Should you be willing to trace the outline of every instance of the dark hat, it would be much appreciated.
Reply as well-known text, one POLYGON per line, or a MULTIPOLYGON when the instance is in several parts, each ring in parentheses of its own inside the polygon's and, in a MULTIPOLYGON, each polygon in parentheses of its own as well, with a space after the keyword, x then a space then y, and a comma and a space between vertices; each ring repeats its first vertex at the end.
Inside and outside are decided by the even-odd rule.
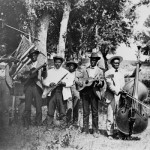
POLYGON ((98 56, 98 54, 94 52, 92 52, 90 57, 88 58, 96 58, 98 60, 102 57, 98 56))
POLYGON ((76 69, 78 67, 78 63, 73 60, 70 60, 66 62, 66 64, 67 68, 70 64, 74 64, 76 69))
POLYGON ((54 61, 56 59, 60 59, 63 63, 64 59, 63 56, 61 54, 57 54, 53 57, 54 61))
POLYGON ((38 55, 40 52, 37 50, 38 49, 34 47, 34 48, 29 51, 28 57, 32 57, 30 56, 34 53, 38 55))
POLYGON ((120 60, 121 63, 123 59, 123 57, 119 56, 115 56, 111 57, 108 61, 108 63, 110 63, 111 64, 113 60, 117 59, 120 60))

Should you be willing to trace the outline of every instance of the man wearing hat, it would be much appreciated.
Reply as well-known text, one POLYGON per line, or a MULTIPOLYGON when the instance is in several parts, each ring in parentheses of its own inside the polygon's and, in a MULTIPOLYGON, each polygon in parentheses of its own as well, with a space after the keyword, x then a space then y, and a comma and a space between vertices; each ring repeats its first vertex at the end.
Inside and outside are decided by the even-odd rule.
POLYGON ((98 53, 92 53, 90 59, 90 66, 87 67, 83 69, 81 74, 80 77, 77 77, 76 80, 77 87, 80 92, 80 96, 82 100, 83 108, 83 133, 87 134, 88 132, 89 134, 89 124, 90 106, 91 104, 92 116, 92 122, 93 136, 97 138, 99 137, 98 126, 98 102, 100 98, 101 100, 100 93, 100 88, 102 88, 104 84, 104 77, 103 72, 97 65, 97 63, 100 58, 97 54, 98 53), (91 78, 93 80, 89 86, 85 86, 89 84, 91 78))
POLYGON ((24 121, 24 124, 27 129, 28 129, 30 124, 31 110, 31 105, 34 98, 34 103, 36 108, 36 112, 35 125, 40 126, 42 122, 42 100, 41 96, 42 94, 42 89, 43 89, 41 81, 42 77, 42 71, 40 70, 36 71, 38 72, 33 73, 31 72, 38 68, 39 65, 37 60, 39 53, 39 51, 38 50, 34 48, 35 49, 31 49, 28 55, 28 56, 31 60, 31 63, 30 63, 23 68, 19 72, 17 77, 24 83, 25 80, 26 84, 24 85, 25 99, 25 109, 23 117, 24 121), (29 80, 26 78, 29 74, 30 75, 30 79, 29 80), (29 82, 26 82, 27 81, 29 82))
POLYGON ((0 127, 7 127, 9 123, 9 109, 11 102, 11 94, 10 90, 11 90, 13 84, 12 81, 11 75, 15 72, 17 60, 12 60, 8 58, 4 59, 1 59, 0 62, 0 127), (11 63, 11 68, 10 66, 11 63))
POLYGON ((64 105, 64 101, 67 100, 72 97, 70 88, 73 84, 73 80, 71 80, 69 71, 62 67, 62 65, 64 61, 63 57, 59 54, 58 54, 53 57, 54 63, 54 68, 49 69, 47 72, 47 76, 44 80, 43 78, 43 85, 47 88, 53 89, 49 92, 51 93, 44 94, 46 93, 44 91, 42 97, 44 97, 48 96, 47 98, 48 102, 48 106, 47 121, 47 130, 50 130, 54 128, 55 127, 54 120, 54 114, 57 108, 60 118, 60 126, 62 129, 66 128, 67 124, 66 119, 66 113, 64 105))
MULTIPOLYGON (((73 60, 69 60, 71 61, 66 62, 66 68, 67 66, 70 73, 70 75, 73 81, 74 81, 72 86, 69 88, 71 88, 72 98, 73 116, 73 124, 76 128, 78 125, 78 116, 79 104, 79 100, 80 98, 79 93, 76 88, 75 78, 77 78, 80 73, 79 69, 76 68, 78 68, 78 64, 73 60)), ((71 117, 70 118, 71 120, 71 117)))
POLYGON ((121 56, 112 56, 108 61, 109 64, 111 64, 112 68, 105 72, 105 76, 107 85, 107 89, 105 93, 106 103, 108 103, 107 118, 106 125, 108 137, 109 139, 113 139, 114 123, 114 113, 117 107, 119 101, 120 95, 120 93, 125 84, 125 77, 134 77, 135 75, 135 71, 131 74, 123 72, 124 71, 120 69, 119 66, 123 59, 121 56))

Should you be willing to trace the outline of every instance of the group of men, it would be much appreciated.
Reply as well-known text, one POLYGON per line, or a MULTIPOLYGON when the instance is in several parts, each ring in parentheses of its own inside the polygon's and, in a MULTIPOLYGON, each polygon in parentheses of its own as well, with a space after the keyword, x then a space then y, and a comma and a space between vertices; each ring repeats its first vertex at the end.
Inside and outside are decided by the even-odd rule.
MULTIPOLYGON (((113 138, 114 116, 116 107, 118 103, 120 94, 123 87, 125 83, 125 75, 119 68, 120 63, 123 59, 119 56, 115 56, 111 58, 108 62, 112 65, 112 68, 105 72, 97 66, 98 61, 102 58, 96 53, 91 53, 90 60, 90 65, 87 67, 82 67, 78 65, 78 63, 73 60, 68 61, 64 63, 64 59, 61 55, 57 55, 53 57, 54 63, 54 67, 49 69, 45 64, 37 69, 38 63, 37 58, 39 54, 39 51, 33 48, 29 53, 28 57, 31 59, 31 64, 27 65, 18 73, 17 78, 24 83, 25 103, 25 110, 23 116, 24 124, 26 128, 29 128, 31 120, 31 105, 34 99, 36 111, 35 125, 39 126, 43 125, 42 120, 42 100, 47 98, 47 106, 46 129, 49 130, 53 130, 56 125, 54 122, 54 117, 56 110, 58 114, 60 122, 59 127, 62 129, 64 129, 72 122, 74 126, 78 127, 79 105, 81 99, 83 110, 83 127, 82 134, 89 134, 89 120, 90 110, 92 113, 92 132, 94 137, 97 138, 99 137, 98 114, 98 108, 100 99, 105 99, 108 106, 106 128, 109 140, 113 138)), ((6 67, 1 62, 0 67, 0 84, 7 84, 6 77, 7 79, 7 72, 3 73, 2 72, 6 67)), ((4 96, 4 89, 0 89, 0 94, 4 96)), ((5 105, 6 97, 0 101, 5 105)))

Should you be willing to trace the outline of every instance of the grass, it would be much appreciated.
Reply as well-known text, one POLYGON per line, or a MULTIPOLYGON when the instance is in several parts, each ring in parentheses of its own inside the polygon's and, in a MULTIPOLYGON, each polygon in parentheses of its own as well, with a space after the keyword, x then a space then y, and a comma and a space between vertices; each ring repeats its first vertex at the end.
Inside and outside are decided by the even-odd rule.
MULTIPOLYGON (((81 129, 83 125, 82 111, 82 107, 80 110, 79 115, 79 124, 80 128, 77 129, 71 126, 65 130, 61 130, 57 129, 51 131, 47 131, 45 130, 45 126, 43 127, 35 127, 31 126, 29 130, 25 130, 22 125, 21 121, 17 123, 19 124, 14 124, 6 129, 1 129, 0 132, 0 149, 3 150, 68 150, 93 150, 107 148, 108 146, 109 145, 109 149, 113 148, 116 149, 115 145, 113 142, 110 146, 109 143, 110 141, 107 140, 106 136, 105 125, 106 127, 105 121, 106 123, 106 106, 102 105, 100 102, 99 107, 99 128, 101 133, 100 137, 101 141, 94 139, 92 135, 90 134, 86 136, 81 134, 81 129), (94 148, 97 146, 101 146, 98 148, 94 148), (98 143, 101 143, 101 145, 98 145, 98 143)), ((145 65, 141 67, 141 80, 145 83, 148 88, 150 88, 150 67, 147 65, 145 65)), ((135 66, 135 62, 133 61, 123 61, 121 65, 121 68, 127 71, 131 72, 134 70, 135 66)), ((46 107, 43 107, 43 119, 45 119, 47 111, 46 107)), ((19 106, 20 116, 22 112, 24 105, 23 104, 19 106)), ((34 118, 35 114, 35 109, 33 106, 32 111, 32 118, 34 118)), ((91 117, 90 115, 90 129, 91 127, 91 117)), ((130 144, 129 142, 128 145, 130 144)))

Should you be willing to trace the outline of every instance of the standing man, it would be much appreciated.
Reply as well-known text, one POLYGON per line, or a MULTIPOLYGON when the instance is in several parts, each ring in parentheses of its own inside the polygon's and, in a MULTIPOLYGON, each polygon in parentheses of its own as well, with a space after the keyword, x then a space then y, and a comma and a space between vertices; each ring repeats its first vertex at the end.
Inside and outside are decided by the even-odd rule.
POLYGON ((11 96, 10 91, 12 87, 12 85, 13 85, 11 76, 15 71, 16 67, 16 63, 19 61, 15 60, 12 64, 10 68, 9 63, 12 60, 8 58, 9 59, 4 58, 6 59, 1 59, 0 62, 0 112, 1 118, 0 116, 1 122, 0 120, 1 127, 5 127, 8 126, 9 122, 9 108, 11 104, 11 96))
POLYGON ((121 56, 112 56, 108 61, 108 63, 112 65, 112 68, 105 72, 105 76, 107 85, 107 89, 105 93, 106 103, 108 103, 107 117, 106 126, 108 137, 109 139, 113 139, 114 123, 114 118, 115 112, 117 108, 119 102, 120 94, 120 93, 123 88, 125 84, 125 77, 134 77, 135 75, 135 71, 134 71, 131 76, 129 73, 127 74, 124 73, 123 70, 120 69, 119 66, 123 59, 121 56))
POLYGON ((41 81, 42 77, 41 74, 41 70, 36 71, 33 75, 32 72, 33 71, 38 68, 38 63, 37 58, 39 54, 39 52, 38 50, 34 48, 35 49, 31 49, 28 56, 31 60, 31 63, 23 68, 22 69, 18 74, 18 78, 23 82, 26 84, 24 84, 25 100, 25 110, 23 118, 24 120, 24 124, 27 129, 29 128, 31 115, 31 105, 34 99, 35 106, 36 108, 36 112, 35 125, 40 126, 42 122, 42 97, 41 99, 42 91, 42 85, 41 81), (30 78, 27 78, 28 75, 30 75, 30 78))
POLYGON ((80 92, 80 96, 82 100, 83 108, 83 133, 88 134, 89 132, 89 120, 90 110, 90 106, 91 104, 92 116, 92 122, 93 136, 97 138, 99 137, 98 126, 98 102, 100 98, 101 100, 100 88, 102 88, 104 84, 104 77, 103 72, 98 66, 97 68, 97 63, 100 58, 97 54, 98 53, 92 53, 90 59, 90 66, 86 68, 83 69, 81 74, 80 76, 76 78, 76 84, 78 85, 77 87, 80 92))
POLYGON ((64 60, 62 56, 58 54, 57 55, 53 57, 54 63, 54 68, 51 69, 47 71, 47 77, 43 80, 43 84, 46 88, 47 89, 54 89, 51 91, 46 93, 44 89, 44 91, 42 96, 44 99, 47 95, 48 93, 47 101, 48 99, 48 105, 47 124, 47 129, 50 130, 54 128, 54 114, 56 110, 56 106, 57 108, 61 122, 60 126, 62 129, 66 128, 67 124, 66 119, 66 113, 64 105, 64 100, 67 100, 72 97, 71 94, 70 88, 73 84, 73 81, 70 77, 69 79, 70 74, 68 70, 64 69, 62 66, 62 64, 64 60))
POLYGON ((77 92, 76 86, 75 79, 78 75, 80 73, 77 68, 78 66, 78 64, 73 60, 68 61, 66 64, 66 68, 67 66, 70 73, 70 77, 71 76, 73 81, 73 85, 69 88, 71 88, 72 97, 72 101, 73 105, 72 104, 73 108, 73 124, 76 128, 78 125, 78 116, 79 106, 80 100, 79 102, 80 98, 78 90, 77 92))

